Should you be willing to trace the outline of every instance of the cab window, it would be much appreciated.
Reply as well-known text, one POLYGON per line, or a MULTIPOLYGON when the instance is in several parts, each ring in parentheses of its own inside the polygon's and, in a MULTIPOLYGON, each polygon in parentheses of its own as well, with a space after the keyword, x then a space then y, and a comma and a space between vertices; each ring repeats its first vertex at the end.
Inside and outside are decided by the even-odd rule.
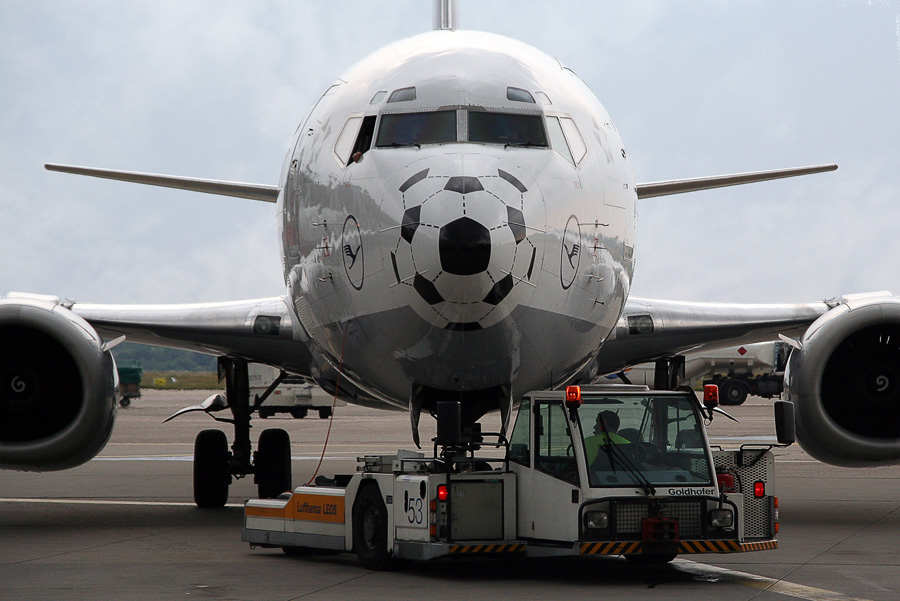
POLYGON ((576 461, 569 424, 561 404, 543 404, 538 406, 538 411, 535 416, 536 424, 536 449, 535 466, 538 470, 556 478, 578 485, 579 481, 576 461))
POLYGON ((399 113, 382 115, 376 141, 376 147, 395 147, 455 142, 457 138, 456 129, 457 119, 455 110, 413 113, 399 113))
POLYGON ((501 144, 515 146, 526 146, 547 147, 547 139, 539 115, 530 115, 474 111, 469 110, 468 115, 468 141, 473 142, 501 144))
POLYGON ((530 400, 523 400, 519 408, 514 428, 510 437, 510 445, 509 456, 510 460, 526 466, 530 466, 530 442, 531 438, 530 421, 530 400))
POLYGON ((682 395, 648 394, 647 396, 611 397, 588 399, 579 411, 590 486, 595 487, 614 487, 638 485, 645 481, 657 486, 690 484, 711 485, 713 472, 709 463, 702 432, 701 417, 691 399, 682 395))

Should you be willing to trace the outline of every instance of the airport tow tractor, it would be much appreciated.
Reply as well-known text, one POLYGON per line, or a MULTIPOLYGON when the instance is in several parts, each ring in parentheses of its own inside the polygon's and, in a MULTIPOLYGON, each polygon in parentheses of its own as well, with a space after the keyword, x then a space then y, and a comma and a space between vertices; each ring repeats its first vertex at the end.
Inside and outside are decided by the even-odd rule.
MULTIPOLYGON (((692 390, 651 391, 644 387, 622 385, 613 387, 570 387, 563 391, 531 392, 523 398, 509 441, 500 433, 480 433, 480 423, 461 431, 459 402, 437 402, 438 427, 433 456, 402 450, 395 455, 361 457, 355 475, 338 475, 321 486, 302 486, 277 498, 247 501, 242 539, 254 547, 281 547, 288 554, 325 550, 355 552, 364 567, 381 570, 394 560, 430 560, 438 557, 513 554, 533 556, 613 554, 644 563, 665 563, 679 554, 730 553, 776 549, 778 526, 778 501, 772 480, 774 464, 773 445, 746 445, 733 451, 710 447, 705 427, 718 410, 715 386, 705 391, 703 405, 692 390), (482 447, 504 450, 502 459, 475 456, 482 447)), ((776 426, 781 444, 793 443, 793 412, 789 402, 776 404, 776 426)))

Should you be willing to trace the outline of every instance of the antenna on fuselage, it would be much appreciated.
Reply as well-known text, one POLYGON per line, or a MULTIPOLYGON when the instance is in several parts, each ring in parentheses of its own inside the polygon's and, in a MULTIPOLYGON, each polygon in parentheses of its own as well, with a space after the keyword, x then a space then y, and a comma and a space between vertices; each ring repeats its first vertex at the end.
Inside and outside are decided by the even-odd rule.
POLYGON ((458 7, 457 0, 433 0, 433 30, 455 30, 458 26, 458 7))

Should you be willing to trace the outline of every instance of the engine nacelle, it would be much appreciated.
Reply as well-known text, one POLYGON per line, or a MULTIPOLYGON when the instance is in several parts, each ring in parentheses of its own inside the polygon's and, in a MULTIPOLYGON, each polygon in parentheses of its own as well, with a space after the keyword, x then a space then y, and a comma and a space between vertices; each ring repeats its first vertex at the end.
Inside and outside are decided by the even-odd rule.
POLYGON ((13 297, 0 299, 0 468, 33 471, 45 471, 71 468, 89 460, 102 450, 111 434, 116 408, 115 390, 117 379, 114 359, 108 350, 103 350, 103 340, 85 320, 51 299, 13 297))
POLYGON ((900 297, 850 299, 823 315, 811 325, 801 340, 802 350, 793 350, 785 375, 786 397, 795 404, 797 438, 804 450, 816 459, 834 465, 850 467, 900 464, 900 297))

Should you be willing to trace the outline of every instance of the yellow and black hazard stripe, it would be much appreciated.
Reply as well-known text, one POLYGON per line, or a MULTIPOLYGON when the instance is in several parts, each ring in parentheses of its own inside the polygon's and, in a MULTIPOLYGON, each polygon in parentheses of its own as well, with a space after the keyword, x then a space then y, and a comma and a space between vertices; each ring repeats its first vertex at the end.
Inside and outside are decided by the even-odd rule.
MULTIPOLYGON (((678 554, 721 553, 733 553, 777 549, 778 547, 777 540, 759 542, 743 543, 733 540, 683 540, 679 542, 678 554)), ((639 541, 628 541, 624 542, 587 542, 581 544, 579 552, 583 555, 616 555, 639 554, 643 552, 643 544, 639 541)))
POLYGON ((734 540, 697 540, 687 541, 683 540, 679 542, 679 553, 685 554, 708 553, 734 553, 765 550, 777 549, 778 545, 777 540, 764 541, 760 542, 741 543, 734 540))
POLYGON ((758 542, 748 543, 741 543, 741 551, 749 551, 770 550, 778 548, 778 540, 771 540, 769 541, 758 542))
POLYGON ((679 553, 687 554, 706 553, 732 553, 741 551, 738 541, 733 540, 683 540, 679 542, 679 553))
POLYGON ((609 554, 631 554, 639 552, 641 546, 641 542, 631 541, 624 542, 614 542, 584 543, 581 546, 580 551, 582 555, 609 554))
POLYGON ((449 552, 451 554, 469 554, 492 553, 513 553, 524 552, 526 548, 526 543, 506 543, 504 544, 479 544, 451 545, 449 552))

